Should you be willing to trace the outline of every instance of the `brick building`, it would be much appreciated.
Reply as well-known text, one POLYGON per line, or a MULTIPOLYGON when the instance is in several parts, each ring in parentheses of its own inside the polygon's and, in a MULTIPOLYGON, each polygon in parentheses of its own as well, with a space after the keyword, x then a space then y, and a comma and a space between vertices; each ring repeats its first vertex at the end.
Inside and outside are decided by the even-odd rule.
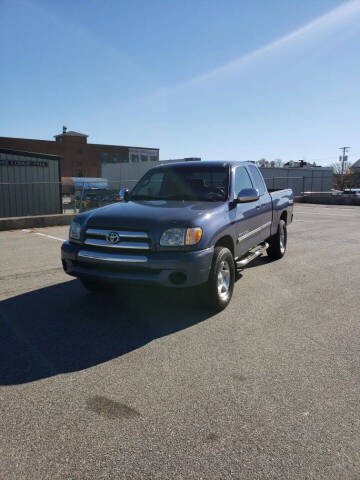
POLYGON ((95 144, 87 143, 88 136, 84 134, 72 131, 67 131, 66 127, 63 127, 63 132, 55 136, 55 141, 4 137, 0 137, 0 148, 5 148, 61 156, 61 161, 62 177, 101 177, 102 165, 114 163, 133 163, 159 160, 159 148, 149 148, 95 144))

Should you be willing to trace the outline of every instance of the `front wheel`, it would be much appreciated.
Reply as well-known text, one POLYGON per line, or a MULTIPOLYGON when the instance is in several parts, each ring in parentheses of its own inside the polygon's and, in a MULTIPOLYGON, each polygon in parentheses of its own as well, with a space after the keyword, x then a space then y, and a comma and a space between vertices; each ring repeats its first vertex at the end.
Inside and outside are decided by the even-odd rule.
POLYGON ((267 253, 269 257, 275 260, 280 259, 285 255, 287 244, 287 229, 286 222, 281 219, 279 223, 277 233, 268 240, 269 246, 267 250, 267 253))
POLYGON ((223 310, 229 303, 233 293, 235 278, 235 267, 233 257, 229 249, 224 247, 216 247, 214 251, 213 263, 208 282, 204 286, 204 293, 206 302, 213 310, 218 311, 223 310))

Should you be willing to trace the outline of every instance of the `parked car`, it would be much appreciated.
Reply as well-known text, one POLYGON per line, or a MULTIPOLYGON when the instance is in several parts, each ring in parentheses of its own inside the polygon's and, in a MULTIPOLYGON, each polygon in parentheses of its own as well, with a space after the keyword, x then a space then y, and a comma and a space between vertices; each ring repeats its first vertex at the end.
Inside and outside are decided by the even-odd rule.
POLYGON ((95 188, 91 188, 78 193, 75 198, 78 204, 84 209, 91 209, 99 207, 105 204, 111 203, 119 201, 119 196, 117 192, 107 189, 95 188))
POLYGON ((131 192, 122 191, 122 202, 79 214, 70 227, 69 240, 62 244, 62 261, 65 272, 80 279, 85 287, 92 291, 99 291, 109 288, 112 283, 127 283, 176 287, 199 287, 212 307, 218 310, 225 308, 232 296, 237 271, 265 252, 273 259, 280 259, 285 255, 287 244, 287 227, 293 219, 293 193, 290 188, 269 194, 259 168, 249 162, 214 162, 190 162, 164 165, 153 168, 144 175, 131 192))
POLYGON ((346 189, 343 191, 342 192, 343 195, 350 196, 351 198, 360 199, 360 188, 353 188, 351 189, 346 189))

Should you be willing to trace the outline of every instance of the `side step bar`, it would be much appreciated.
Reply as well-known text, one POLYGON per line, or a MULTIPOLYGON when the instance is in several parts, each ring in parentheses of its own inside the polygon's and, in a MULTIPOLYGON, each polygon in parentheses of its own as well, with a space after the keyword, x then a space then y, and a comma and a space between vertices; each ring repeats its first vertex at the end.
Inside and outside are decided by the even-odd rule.
POLYGON ((236 260, 236 267, 237 269, 241 269, 257 258, 264 253, 264 252, 269 246, 268 242, 264 242, 256 247, 255 248, 248 256, 240 260, 236 260))

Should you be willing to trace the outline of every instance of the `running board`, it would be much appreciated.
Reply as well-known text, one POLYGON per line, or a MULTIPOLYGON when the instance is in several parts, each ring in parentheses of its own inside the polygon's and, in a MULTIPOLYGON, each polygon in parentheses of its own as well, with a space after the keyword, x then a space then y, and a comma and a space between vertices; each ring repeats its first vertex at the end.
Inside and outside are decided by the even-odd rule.
POLYGON ((263 254, 265 250, 269 247, 269 243, 265 242, 255 247, 255 248, 253 252, 252 252, 246 257, 240 260, 236 260, 236 267, 237 269, 241 269, 246 266, 251 262, 263 254))

